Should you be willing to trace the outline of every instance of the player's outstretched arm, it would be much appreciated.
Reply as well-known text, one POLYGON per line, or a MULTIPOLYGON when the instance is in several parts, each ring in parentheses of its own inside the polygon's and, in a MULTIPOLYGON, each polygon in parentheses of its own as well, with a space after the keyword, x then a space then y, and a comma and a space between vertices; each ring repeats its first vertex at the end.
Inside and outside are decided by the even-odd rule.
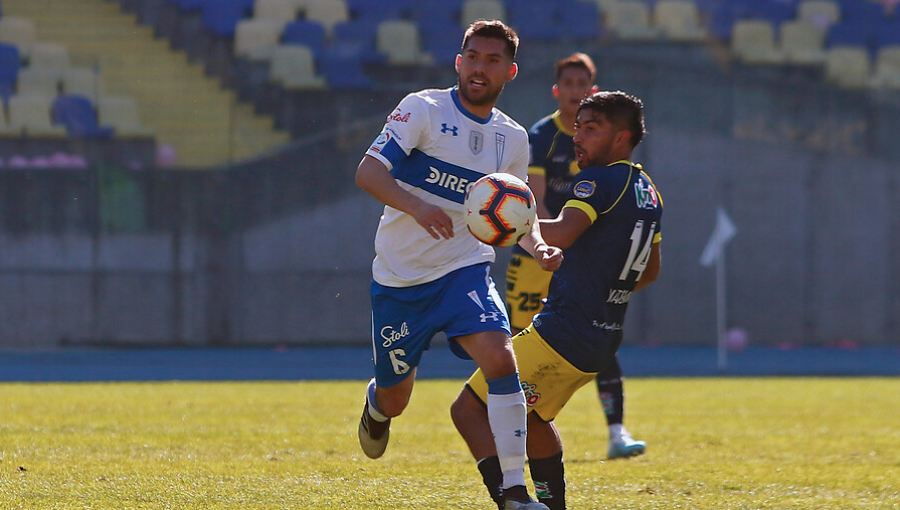
POLYGON ((359 164, 356 175, 356 184, 382 203, 411 215, 432 237, 436 239, 453 237, 453 223, 451 218, 439 207, 424 201, 404 190, 397 184, 387 167, 380 161, 373 157, 366 155, 359 164))

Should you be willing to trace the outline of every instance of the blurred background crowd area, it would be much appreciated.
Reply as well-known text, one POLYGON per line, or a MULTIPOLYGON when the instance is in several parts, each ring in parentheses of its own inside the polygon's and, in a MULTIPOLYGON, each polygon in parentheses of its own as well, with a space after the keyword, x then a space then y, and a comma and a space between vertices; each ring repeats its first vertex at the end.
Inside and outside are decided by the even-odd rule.
MULTIPOLYGON (((633 300, 625 342, 648 344, 708 344, 715 341, 714 273, 696 263, 720 207, 726 209, 738 227, 727 265, 729 319, 753 343, 766 345, 895 344, 900 336, 900 148, 900 2, 892 0, 77 0, 0 0, 0 329, 0 348, 39 348, 66 345, 233 345, 366 342, 369 334, 368 284, 371 242, 381 207, 352 185, 356 164, 395 104, 410 90, 454 85, 453 63, 465 27, 476 18, 503 19, 520 33, 519 77, 506 88, 498 106, 527 127, 553 110, 553 62, 575 51, 587 52, 597 62, 600 88, 623 89, 644 99, 650 136, 636 151, 666 198, 666 270, 660 283, 633 300)), ((500 250, 495 279, 501 281, 507 253, 500 250)))

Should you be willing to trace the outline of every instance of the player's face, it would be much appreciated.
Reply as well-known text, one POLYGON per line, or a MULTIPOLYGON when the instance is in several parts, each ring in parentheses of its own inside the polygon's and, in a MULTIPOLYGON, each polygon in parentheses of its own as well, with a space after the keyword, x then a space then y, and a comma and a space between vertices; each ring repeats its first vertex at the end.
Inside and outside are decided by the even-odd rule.
POLYGON ((516 69, 511 57, 506 54, 506 42, 500 39, 474 36, 470 38, 466 46, 457 60, 457 70, 459 77, 459 94, 463 100, 473 106, 493 106, 506 83, 514 78, 516 69))
POLYGON ((616 157, 621 141, 622 131, 615 128, 607 119, 605 114, 599 114, 589 109, 585 108, 578 113, 575 123, 574 149, 577 165, 582 169, 591 166, 605 166, 622 158, 616 157))
POLYGON ((593 86, 590 74, 586 69, 575 67, 566 67, 562 71, 555 87, 556 93, 556 98, 559 104, 559 110, 566 115, 574 116, 576 113, 581 100, 588 96, 593 90, 593 86))

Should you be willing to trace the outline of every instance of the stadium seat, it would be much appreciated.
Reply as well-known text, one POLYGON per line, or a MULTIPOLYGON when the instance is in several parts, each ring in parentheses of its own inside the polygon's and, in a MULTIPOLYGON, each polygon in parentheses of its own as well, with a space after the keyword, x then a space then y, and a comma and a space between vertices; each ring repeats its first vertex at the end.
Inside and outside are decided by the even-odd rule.
POLYGON ((98 100, 97 105, 99 126, 112 127, 115 137, 148 137, 153 136, 154 132, 152 128, 143 125, 140 119, 137 102, 133 97, 124 95, 103 95, 98 100))
POLYGON ((462 27, 466 28, 473 22, 479 19, 488 19, 486 20, 497 19, 507 21, 506 11, 503 3, 499 0, 465 0, 461 7, 460 22, 462 27))
POLYGON ((270 59, 274 50, 281 38, 284 25, 281 20, 263 19, 243 19, 238 22, 235 29, 234 50, 235 56, 247 58, 252 61, 265 61, 270 59))
POLYGON ((700 20, 699 12, 695 3, 690 0, 659 0, 654 7, 653 16, 655 25, 660 31, 664 37, 671 41, 682 42, 697 42, 705 40, 708 35, 700 20))
POLYGON ((509 8, 510 22, 520 36, 528 40, 545 41, 552 41, 557 39, 561 36, 562 32, 558 22, 560 2, 549 2, 542 0, 519 0, 511 3, 509 8))
MULTIPOLYGON (((349 21, 336 24, 333 31, 332 42, 332 48, 344 54, 355 52, 364 64, 384 63, 385 58, 376 49, 376 39, 377 25, 363 21, 349 21)), ((458 27, 453 29, 458 32, 458 27)), ((456 37, 461 37, 458 33, 456 37)))
POLYGON ((872 86, 880 88, 900 89, 900 45, 895 46, 884 46, 880 48, 876 56, 874 75, 872 81, 872 86))
POLYGON ((439 18, 428 20, 423 20, 418 23, 419 31, 424 49, 431 54, 435 62, 447 64, 454 62, 455 56, 460 53, 462 39, 462 35, 456 22, 439 18))
POLYGON ((66 135, 66 129, 61 126, 53 125, 51 119, 51 113, 52 99, 43 95, 33 94, 17 94, 9 99, 9 120, 10 128, 16 131, 23 132, 27 136, 45 136, 58 137, 66 135))
POLYGON ((303 20, 297 20, 286 25, 281 36, 281 44, 302 44, 311 48, 313 52, 317 57, 324 54, 326 46, 326 33, 324 27, 318 22, 303 20))
POLYGON ((464 0, 417 0, 410 5, 411 19, 417 22, 421 28, 425 24, 432 23, 452 22, 457 30, 459 26, 459 21, 464 0))
POLYGON ((589 1, 574 0, 559 8, 559 23, 562 33, 562 38, 570 38, 581 41, 594 41, 600 38, 604 34, 601 21, 600 10, 597 3, 589 1))
POLYGON ((637 0, 625 0, 610 5, 606 13, 606 28, 619 38, 624 40, 639 41, 655 40, 659 35, 658 30, 650 24, 650 11, 647 5, 637 0))
POLYGON ((15 93, 17 81, 21 66, 21 58, 18 48, 12 44, 0 43, 0 97, 5 103, 11 95, 15 93))
POLYGON ((0 19, 0 42, 16 45, 24 61, 29 58, 31 48, 37 41, 36 28, 34 22, 29 19, 15 16, 5 16, 0 19))
POLYGON ((29 66, 33 68, 39 68, 51 70, 61 79, 69 68, 70 64, 70 59, 68 49, 64 44, 52 42, 40 41, 32 45, 29 61, 29 66))
POLYGON ((283 26, 296 19, 299 8, 290 0, 256 0, 253 9, 253 19, 257 19, 270 20, 280 22, 283 26))
POLYGON ((351 12, 354 19, 362 20, 377 24, 382 21, 396 19, 401 19, 407 16, 412 9, 413 0, 383 0, 376 2, 369 0, 348 0, 348 8, 351 12))
POLYGON ((733 30, 731 48, 735 57, 742 62, 748 64, 781 64, 784 60, 782 53, 777 50, 775 42, 774 31, 772 24, 765 20, 740 20, 735 23, 733 30))
POLYGON ((872 30, 873 40, 873 46, 876 50, 885 46, 900 46, 900 18, 895 18, 892 22, 887 21, 875 24, 872 30))
POLYGON ((783 23, 780 29, 780 49, 784 56, 786 63, 804 65, 823 64, 825 60, 824 41, 824 33, 819 27, 803 20, 796 20, 783 23))
POLYGON ((51 118, 53 123, 64 126, 69 136, 77 138, 110 138, 114 131, 108 127, 100 127, 97 122, 97 117, 93 105, 89 99, 83 96, 73 95, 63 95, 55 98, 52 105, 51 118))
POLYGON ((430 64, 433 60, 430 54, 423 52, 418 30, 415 23, 405 20, 386 20, 378 24, 376 35, 376 49, 386 56, 388 64, 401 66, 430 64))
POLYGON ((866 26, 860 26, 847 22, 843 22, 831 26, 826 33, 825 47, 848 46, 858 46, 871 47, 873 38, 872 27, 866 26))
POLYGON ((884 22, 887 18, 885 7, 879 2, 871 0, 841 0, 841 19, 850 23, 858 25, 867 25, 872 26, 884 22))
POLYGON ((349 20, 349 10, 345 0, 307 0, 304 11, 306 20, 319 22, 325 29, 328 34, 332 34, 335 25, 349 20))
POLYGON ((102 95, 104 91, 103 81, 98 70, 84 67, 75 67, 67 70, 62 79, 62 90, 65 95, 80 95, 88 98, 95 104, 100 95, 102 95))
POLYGON ((861 46, 840 46, 829 49, 826 54, 825 76, 827 81, 844 88, 866 88, 870 82, 871 66, 867 49, 861 46))
POLYGON ((818 27, 824 31, 832 25, 841 22, 841 7, 836 0, 804 0, 798 4, 797 12, 798 10, 797 19, 807 22, 818 27))
POLYGON ((362 62, 357 52, 353 51, 343 53, 339 50, 333 50, 328 53, 327 58, 322 59, 323 65, 323 70, 330 89, 335 90, 343 90, 354 89, 367 90, 372 88, 372 81, 365 73, 362 66, 362 62))
POLYGON ((220 37, 231 38, 235 36, 236 27, 238 22, 252 13, 253 0, 207 0, 202 11, 202 24, 215 35, 220 37))
POLYGON ((26 94, 39 95, 52 98, 58 95, 61 78, 59 74, 54 70, 45 68, 29 66, 21 69, 18 76, 17 89, 17 93, 21 95, 26 94))
POLYGON ((271 63, 269 81, 279 85, 288 90, 307 89, 322 89, 326 87, 325 79, 315 73, 314 57, 311 49, 301 45, 279 45, 274 51, 271 63))

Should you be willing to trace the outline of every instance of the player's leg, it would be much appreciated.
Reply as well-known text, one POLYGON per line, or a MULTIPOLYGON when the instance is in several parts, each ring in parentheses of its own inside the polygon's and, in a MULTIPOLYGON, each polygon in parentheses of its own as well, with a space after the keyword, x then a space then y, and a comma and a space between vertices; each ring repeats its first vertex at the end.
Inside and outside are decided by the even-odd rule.
POLYGON ((547 297, 548 286, 553 273, 543 270, 535 260, 526 254, 513 253, 506 272, 506 296, 505 303, 509 316, 511 331, 514 335, 529 326, 533 318, 542 308, 542 300, 547 297))
MULTIPOLYGON (((470 354, 486 378, 486 415, 490 433, 487 438, 492 436, 502 475, 502 497, 506 509, 531 508, 531 501, 526 489, 524 474, 526 454, 527 423, 525 397, 520 384, 512 346, 506 333, 497 331, 488 331, 455 338, 457 342, 470 354)), ((478 460, 486 458, 472 450, 478 460)), ((458 413, 454 418, 454 423, 461 423, 458 413)), ((483 429, 484 420, 482 415, 481 423, 478 428, 483 429)))
POLYGON ((646 447, 646 443, 642 441, 637 441, 632 438, 624 425, 624 393, 623 378, 620 365, 616 357, 610 365, 603 372, 599 373, 596 379, 598 394, 606 419, 609 431, 608 452, 608 458, 612 459, 629 457, 644 454, 646 447))
POLYGON ((390 420, 401 414, 408 404, 414 384, 417 365, 434 332, 428 325, 427 318, 429 307, 439 296, 429 284, 406 289, 387 288, 372 282, 373 325, 372 330, 373 354, 375 366, 375 376, 367 386, 365 403, 358 430, 360 445, 367 456, 374 459, 382 456, 388 444, 390 420))
POLYGON ((527 447, 530 471, 538 501, 544 504, 551 510, 565 510, 566 506, 565 497, 565 490, 566 486, 563 461, 563 447, 561 439, 553 422, 544 421, 536 412, 530 412, 528 416, 528 436, 527 447))

